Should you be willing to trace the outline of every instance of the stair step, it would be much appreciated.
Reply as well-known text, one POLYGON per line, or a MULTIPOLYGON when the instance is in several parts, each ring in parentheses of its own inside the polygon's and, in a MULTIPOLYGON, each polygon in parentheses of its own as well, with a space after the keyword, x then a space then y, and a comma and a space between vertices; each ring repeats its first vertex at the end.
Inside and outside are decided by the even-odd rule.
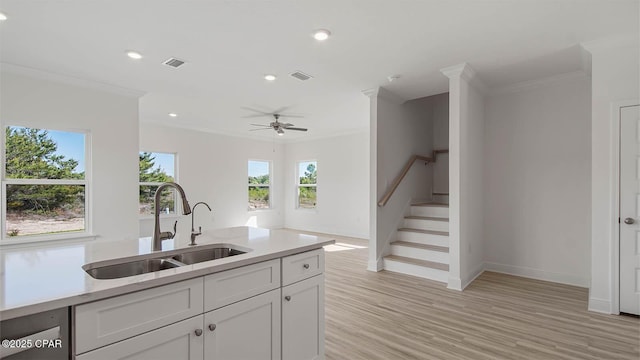
POLYGON ((449 207, 449 204, 447 203, 435 202, 421 202, 419 203, 414 203, 410 205, 412 206, 431 207, 449 207))
POLYGON ((432 195, 438 195, 445 196, 449 196, 449 193, 447 192, 432 192, 432 195))
POLYGON ((434 231, 447 232, 449 229, 449 223, 448 218, 438 217, 409 216, 404 218, 403 224, 404 228, 418 229, 421 230, 434 231))
POLYGON ((423 244, 416 243, 404 241, 396 241, 391 243, 391 245, 404 246, 418 249, 422 249, 440 252, 447 253, 449 253, 449 248, 444 246, 440 246, 423 244))
POLYGON ((415 259, 399 256, 390 255, 383 258, 384 269, 388 271, 397 272, 420 277, 442 282, 446 283, 448 280, 448 271, 449 267, 448 265, 422 260, 415 259))
POLYGON ((445 247, 449 247, 449 239, 448 232, 415 229, 405 228, 400 228, 397 233, 398 237, 397 240, 421 244, 426 245, 432 245, 445 247))
POLYGON ((410 214, 412 216, 428 217, 449 218, 449 205, 444 203, 420 203, 411 205, 410 214))
POLYGON ((434 263, 449 264, 449 249, 446 247, 413 243, 401 241, 397 241, 390 244, 391 255, 416 259, 429 261, 434 263))

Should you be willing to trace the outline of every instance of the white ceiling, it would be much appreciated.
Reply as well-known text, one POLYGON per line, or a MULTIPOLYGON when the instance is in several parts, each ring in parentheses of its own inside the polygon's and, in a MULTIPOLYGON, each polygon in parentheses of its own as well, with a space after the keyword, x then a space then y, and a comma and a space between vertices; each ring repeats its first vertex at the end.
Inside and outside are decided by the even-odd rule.
POLYGON ((287 112, 305 116, 288 120, 297 126, 310 128, 308 133, 287 132, 285 139, 313 138, 365 129, 368 124, 368 100, 360 91, 382 85, 406 100, 446 92, 447 80, 438 69, 465 62, 469 63, 489 87, 497 87, 578 70, 583 66, 578 43, 639 33, 639 0, 633 0, 345 0, 210 0, 206 1, 70 0, 1 0, 0 10, 10 17, 0 25, 0 58, 2 62, 144 91, 140 104, 140 121, 242 136, 273 137, 271 130, 250 132, 249 123, 268 123, 271 119, 245 118, 253 112, 242 108, 248 107, 269 112, 288 106, 287 112), (329 28, 334 35, 323 44, 314 40, 310 34, 317 28, 329 28), (171 56, 188 61, 182 68, 174 69, 161 64, 171 56), (287 75, 297 70, 313 75, 314 79, 302 82, 287 75), (145 57, 135 62, 124 55, 127 49, 138 50, 145 57), (262 78, 268 72, 279 76, 275 82, 269 83, 262 78), (387 76, 401 74, 400 80, 388 83, 387 76), (179 113, 177 118, 167 117, 168 112, 179 113))

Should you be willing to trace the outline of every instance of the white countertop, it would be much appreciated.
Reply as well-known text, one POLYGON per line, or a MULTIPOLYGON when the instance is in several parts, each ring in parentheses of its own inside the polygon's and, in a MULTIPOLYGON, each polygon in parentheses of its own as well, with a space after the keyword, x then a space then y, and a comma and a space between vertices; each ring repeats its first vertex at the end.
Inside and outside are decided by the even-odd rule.
MULTIPOLYGON (((151 238, 123 241, 94 240, 90 241, 26 246, 17 248, 0 248, 0 319, 4 320, 67 306, 79 304, 178 281, 319 248, 336 242, 332 239, 302 234, 289 230, 274 230, 245 227, 237 227, 203 232, 196 240, 198 245, 223 244, 252 249, 247 253, 202 263, 117 279, 97 280, 88 275, 81 267, 87 263, 143 255, 147 257, 163 256, 161 252, 151 252, 151 238)), ((189 234, 163 241, 163 252, 182 248, 195 249, 189 246, 189 234)))

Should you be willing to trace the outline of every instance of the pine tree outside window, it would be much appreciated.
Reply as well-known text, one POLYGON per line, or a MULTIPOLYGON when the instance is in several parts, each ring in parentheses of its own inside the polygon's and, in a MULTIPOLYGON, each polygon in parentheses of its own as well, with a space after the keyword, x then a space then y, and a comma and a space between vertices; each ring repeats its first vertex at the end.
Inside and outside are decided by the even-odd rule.
POLYGON ((88 134, 82 132, 62 131, 15 126, 6 126, 2 139, 2 152, 3 162, 1 182, 1 222, 2 240, 6 243, 21 242, 31 240, 47 240, 91 233, 91 228, 88 204, 90 191, 89 138, 88 134))
POLYGON ((248 160, 248 209, 252 210, 271 209, 271 164, 269 161, 253 160, 248 160))
POLYGON ((298 209, 315 209, 317 205, 317 161, 302 161, 297 163, 297 197, 296 195, 298 209))
MULTIPOLYGON (((154 216, 154 199, 156 190, 162 183, 169 182, 176 182, 177 180, 175 169, 176 167, 176 154, 171 153, 149 152, 139 152, 139 215, 142 217, 154 216)), ((160 199, 160 212, 161 216, 174 215, 178 212, 177 194, 174 188, 163 189, 160 199)))

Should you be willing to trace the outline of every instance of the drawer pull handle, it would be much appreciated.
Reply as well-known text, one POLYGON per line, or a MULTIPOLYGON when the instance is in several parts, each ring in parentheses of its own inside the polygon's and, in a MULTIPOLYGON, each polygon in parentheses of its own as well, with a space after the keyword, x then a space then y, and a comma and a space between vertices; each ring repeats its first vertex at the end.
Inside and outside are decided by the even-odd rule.
POLYGON ((216 325, 214 324, 209 324, 208 326, 209 330, 213 332, 216 328, 216 325))
POLYGON ((287 296, 289 295, 285 296, 285 300, 287 301, 291 301, 291 296, 287 296))
POLYGON ((310 265, 308 264, 304 264, 303 267, 305 269, 309 269, 310 265))
POLYGON ((195 331, 195 335, 197 336, 201 336, 203 332, 202 329, 196 329, 195 331))

